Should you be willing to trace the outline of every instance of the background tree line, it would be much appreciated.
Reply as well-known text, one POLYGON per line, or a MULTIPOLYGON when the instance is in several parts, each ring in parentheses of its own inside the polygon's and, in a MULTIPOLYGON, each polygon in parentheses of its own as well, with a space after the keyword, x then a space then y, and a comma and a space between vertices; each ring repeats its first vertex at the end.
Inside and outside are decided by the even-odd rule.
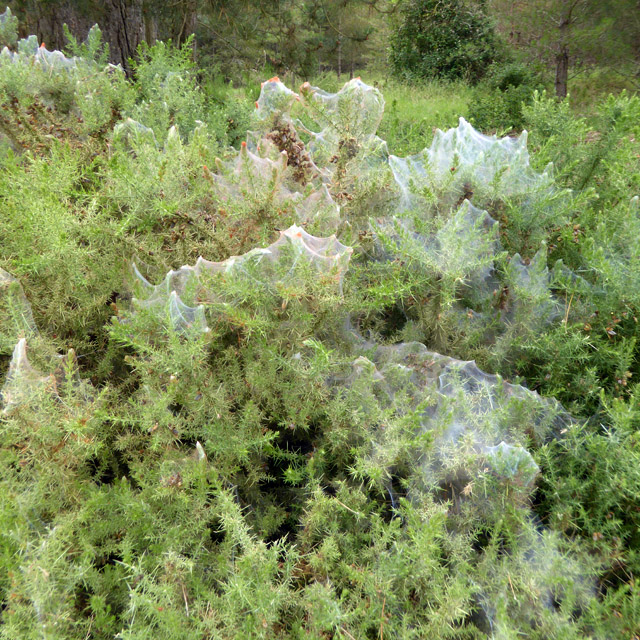
POLYGON ((391 0, 174 0, 168 2, 164 0, 16 0, 8 4, 19 19, 21 34, 36 33, 49 48, 63 48, 65 44, 63 24, 67 24, 75 38, 84 38, 93 24, 98 23, 109 46, 112 62, 121 64, 127 69, 139 43, 170 39, 180 46, 193 33, 196 53, 203 61, 212 56, 228 73, 270 66, 276 71, 291 71, 306 75, 327 69, 351 73, 369 63, 376 57, 384 56, 384 40, 387 31, 386 16, 396 10, 391 0))
POLYGON ((170 40, 181 45, 194 33, 193 48, 201 66, 214 66, 228 78, 238 78, 243 71, 269 68, 278 73, 290 72, 307 77, 326 70, 353 75, 372 67, 409 78, 444 77, 480 81, 494 65, 506 65, 515 61, 525 62, 528 68, 554 75, 556 95, 565 98, 572 76, 595 66, 626 77, 632 87, 640 84, 640 1, 634 0, 104 0, 14 0, 8 4, 19 20, 22 34, 36 33, 49 48, 65 47, 64 23, 76 38, 83 39, 97 21, 109 46, 111 60, 130 70, 130 61, 141 41, 170 40))

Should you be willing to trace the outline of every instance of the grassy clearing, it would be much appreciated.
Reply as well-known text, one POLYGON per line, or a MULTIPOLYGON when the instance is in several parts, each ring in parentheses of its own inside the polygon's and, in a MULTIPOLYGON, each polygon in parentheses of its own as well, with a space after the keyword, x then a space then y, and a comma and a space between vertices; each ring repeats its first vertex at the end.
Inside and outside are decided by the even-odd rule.
MULTIPOLYGON (((436 128, 445 129, 456 126, 460 117, 467 117, 474 90, 471 86, 463 82, 424 81, 418 84, 403 83, 378 73, 362 75, 362 80, 380 89, 384 95, 386 104, 384 115, 377 134, 387 142, 391 154, 404 156, 417 153, 430 143, 436 128)), ((251 104, 258 98, 260 82, 269 76, 267 71, 246 75, 240 85, 226 84, 218 81, 209 84, 210 95, 222 102, 237 101, 251 104)), ((282 76, 281 80, 289 87, 299 87, 305 80, 330 92, 337 92, 349 78, 345 73, 340 77, 335 73, 325 73, 306 79, 293 75, 282 76)))
POLYGON ((466 117, 469 103, 472 98, 472 90, 470 86, 460 82, 452 83, 433 81, 412 85, 391 80, 387 80, 378 84, 386 97, 387 106, 378 134, 388 142, 390 152, 396 155, 409 155, 417 152, 430 143, 435 128, 445 129, 457 125, 459 117, 466 117))

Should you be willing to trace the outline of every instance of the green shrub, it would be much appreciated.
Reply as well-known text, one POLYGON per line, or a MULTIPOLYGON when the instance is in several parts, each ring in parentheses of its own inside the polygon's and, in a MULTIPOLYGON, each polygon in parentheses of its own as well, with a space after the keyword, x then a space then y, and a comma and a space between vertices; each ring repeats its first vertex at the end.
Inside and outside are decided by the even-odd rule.
POLYGON ((469 119, 479 129, 485 131, 493 131, 520 130, 524 129, 525 119, 522 109, 523 105, 532 103, 534 93, 539 87, 539 83, 532 72, 521 63, 499 64, 491 66, 486 76, 476 89, 470 106, 469 119))
POLYGON ((18 39, 18 20, 12 13, 9 7, 7 7, 4 13, 0 14, 0 48, 14 46, 18 39))
MULTIPOLYGON (((455 129, 430 133, 422 119, 406 125, 404 115, 415 103, 402 92, 382 131, 395 137, 390 147, 419 153, 393 157, 377 134, 385 103, 381 92, 355 79, 334 95, 305 85, 296 97, 277 80, 266 82, 255 110, 216 85, 201 90, 188 50, 161 44, 142 50, 134 82, 102 62, 96 31, 88 44, 71 46, 79 59, 61 68, 38 66, 24 41, 24 57, 0 58, 1 129, 6 139, 0 157, 0 367, 5 382, 0 391, 0 638, 221 638, 513 638, 525 634, 534 640, 631 637, 640 623, 634 577, 638 572, 638 330, 640 277, 638 200, 638 99, 623 95, 605 100, 591 122, 574 117, 568 105, 537 94, 523 112, 531 139, 482 136, 463 120, 455 129), (253 131, 236 151, 244 126, 253 131)), ((493 82, 503 93, 527 78, 514 66, 493 82)))
POLYGON ((457 0, 445 3, 432 0, 409 0, 401 5, 401 24, 392 36, 390 58, 397 75, 416 78, 443 78, 453 80, 462 78, 476 83, 484 74, 488 66, 500 56, 500 46, 492 24, 480 3, 473 0, 457 0))

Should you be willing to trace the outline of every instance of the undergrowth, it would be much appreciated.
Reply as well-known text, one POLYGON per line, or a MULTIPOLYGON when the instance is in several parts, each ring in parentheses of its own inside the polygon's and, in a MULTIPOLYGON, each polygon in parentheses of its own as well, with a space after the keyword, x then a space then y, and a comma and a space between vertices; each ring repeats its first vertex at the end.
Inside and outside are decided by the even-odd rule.
POLYGON ((469 101, 465 88, 453 106, 440 97, 436 84, 413 97, 393 85, 380 91, 355 80, 333 95, 304 85, 295 95, 275 79, 264 85, 254 114, 241 99, 203 91, 186 48, 161 43, 141 50, 132 81, 102 59, 98 32, 85 46, 73 44, 74 58, 50 60, 22 40, 20 56, 0 54, 0 370, 5 379, 0 420, 0 637, 9 639, 352 638, 631 638, 640 632, 640 604, 637 593, 640 474, 638 351, 640 295, 638 134, 640 101, 627 94, 607 98, 589 123, 540 92, 522 109, 531 159, 524 139, 493 141, 460 124, 455 134, 434 134, 433 127, 453 127, 469 101))

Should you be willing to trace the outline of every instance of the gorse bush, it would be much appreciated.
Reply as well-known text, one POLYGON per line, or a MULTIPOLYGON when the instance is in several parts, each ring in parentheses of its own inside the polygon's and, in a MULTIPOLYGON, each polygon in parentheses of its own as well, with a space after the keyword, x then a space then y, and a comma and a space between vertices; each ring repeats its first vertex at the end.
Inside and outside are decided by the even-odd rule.
POLYGON ((13 15, 8 7, 0 17, 0 46, 4 47, 7 46, 12 46, 16 44, 18 37, 17 39, 18 19, 13 15))
POLYGON ((463 119, 414 156, 395 157, 377 134, 385 106, 383 94, 356 78, 334 94, 305 84, 296 93, 274 78, 263 84, 254 112, 209 99, 197 82, 187 50, 161 44, 142 49, 132 82, 116 67, 104 66, 97 31, 67 59, 25 40, 0 56, 1 143, 0 348, 3 378, 0 413, 0 595, 3 605, 0 637, 13 638, 482 638, 628 638, 640 627, 634 576, 637 571, 638 421, 638 258, 628 239, 638 234, 638 100, 624 95, 604 102, 597 131, 571 116, 564 106, 539 94, 523 112, 532 134, 502 139, 481 134, 463 119), (239 145, 237 123, 246 117, 249 129, 239 145))

